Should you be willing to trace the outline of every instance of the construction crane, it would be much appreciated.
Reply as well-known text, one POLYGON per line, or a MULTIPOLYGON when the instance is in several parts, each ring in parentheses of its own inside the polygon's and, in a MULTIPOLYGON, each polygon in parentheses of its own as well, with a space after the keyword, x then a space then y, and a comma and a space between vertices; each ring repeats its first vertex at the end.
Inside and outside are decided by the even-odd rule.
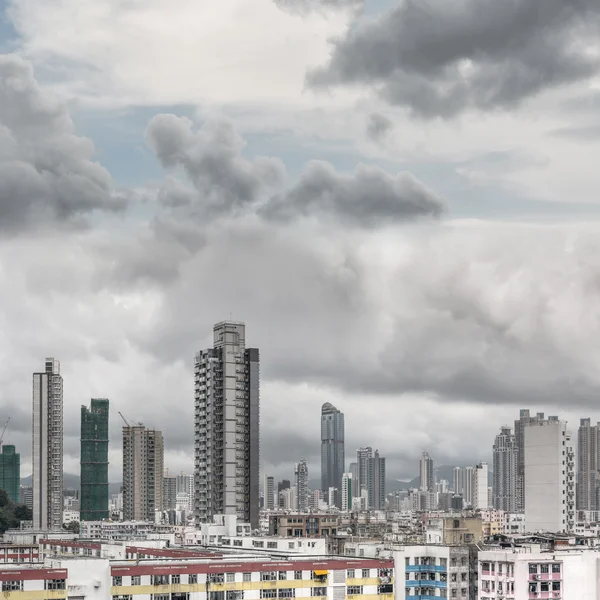
POLYGON ((0 436, 0 448, 2 445, 4 436, 8 425, 10 421, 10 416, 6 421, 1 435, 0 436))
MULTIPOLYGON (((134 421, 128 421, 120 411, 118 411, 118 413, 126 425, 126 426, 130 427, 137 426, 132 422, 134 421)), ((138 426, 142 427, 144 423, 138 422, 137 425, 138 426)))

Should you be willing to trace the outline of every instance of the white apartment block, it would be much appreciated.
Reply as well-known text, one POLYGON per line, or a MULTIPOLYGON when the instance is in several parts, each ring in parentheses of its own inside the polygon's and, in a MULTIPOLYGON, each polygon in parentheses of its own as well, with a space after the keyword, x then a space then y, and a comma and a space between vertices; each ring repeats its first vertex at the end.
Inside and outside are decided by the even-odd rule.
POLYGON ((482 510, 486 509, 490 506, 488 494, 488 466, 486 462, 481 462, 473 470, 472 487, 472 501, 471 499, 472 508, 482 510))
POLYGON ((524 428, 524 476, 525 498, 525 526, 528 531, 563 532, 571 531, 574 526, 575 509, 574 450, 564 421, 554 418, 524 428))
POLYGON ((575 550, 544 552, 529 552, 524 549, 521 553, 511 549, 503 551, 484 551, 479 553, 478 592, 477 600, 496 600, 501 597, 507 600, 526 600, 541 599, 564 600, 594 600, 600 596, 600 587, 597 574, 600 561, 600 553, 592 550, 575 550))
POLYGON ((399 550, 393 552, 395 571, 396 595, 395 600, 408 600, 423 599, 432 600, 436 598, 454 598, 458 600, 470 600, 469 555, 469 548, 464 546, 423 545, 425 546, 406 546, 399 550))

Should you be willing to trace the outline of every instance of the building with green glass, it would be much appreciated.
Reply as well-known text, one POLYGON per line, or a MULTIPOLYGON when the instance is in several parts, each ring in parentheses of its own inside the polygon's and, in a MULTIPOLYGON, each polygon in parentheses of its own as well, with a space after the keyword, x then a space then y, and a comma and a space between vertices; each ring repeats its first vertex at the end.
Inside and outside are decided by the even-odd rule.
POLYGON ((109 416, 109 399, 92 399, 90 407, 81 406, 81 476, 80 521, 93 521, 107 519, 109 515, 108 454, 109 432, 108 420, 109 416))
POLYGON ((6 492, 10 500, 15 503, 20 503, 20 454, 16 453, 15 445, 4 445, 0 454, 0 488, 6 492))

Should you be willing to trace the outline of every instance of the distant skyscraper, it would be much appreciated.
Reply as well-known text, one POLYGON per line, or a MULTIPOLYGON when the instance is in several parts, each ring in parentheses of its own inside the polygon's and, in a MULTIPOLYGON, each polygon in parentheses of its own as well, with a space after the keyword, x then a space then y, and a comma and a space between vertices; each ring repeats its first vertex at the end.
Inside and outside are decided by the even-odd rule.
POLYGON ((516 486, 517 464, 517 453, 516 440, 509 427, 502 427, 500 432, 495 439, 493 449, 493 508, 512 513, 516 511, 516 486))
POLYGON ((465 504, 469 506, 473 505, 475 501, 474 496, 474 467, 467 467, 463 469, 463 499, 465 504))
POLYGON ((532 532, 541 531, 555 533, 572 531, 575 513, 574 502, 574 450, 564 421, 559 421, 557 417, 551 417, 546 421, 524 427, 525 525, 527 531, 532 532))
MULTIPOLYGON (((524 442, 525 428, 531 425, 541 424, 547 422, 544 417, 544 413, 537 413, 534 417, 530 416, 530 410, 521 408, 519 420, 516 420, 514 429, 517 454, 516 485, 515 510, 518 512, 524 512, 525 508, 525 492, 524 471, 525 467, 524 452, 524 442)), ((549 417, 549 420, 556 419, 556 417, 549 417)))
MULTIPOLYGON (((341 482, 343 473, 345 469, 344 438, 344 414, 330 403, 326 403, 322 405, 321 420, 321 488, 324 494, 331 486, 341 491, 341 482)), ((340 502, 336 500, 336 504, 339 506, 340 502)))
POLYGON ((155 511, 162 509, 164 455, 164 446, 162 433, 158 430, 148 429, 141 425, 123 427, 123 514, 124 520, 155 521, 155 511))
POLYGON ((109 399, 91 399, 90 409, 84 406, 81 407, 80 470, 81 493, 80 500, 80 521, 95 521, 109 518, 108 446, 109 442, 109 399))
POLYGON ((464 491, 464 470, 460 467, 455 467, 453 470, 453 490, 455 494, 463 495, 464 491))
POLYGON ((62 529, 63 498, 63 380, 60 374, 60 362, 53 358, 46 358, 44 372, 33 373, 33 437, 32 451, 33 515, 33 528, 39 530, 51 530, 62 529))
POLYGON ((348 473, 352 475, 354 484, 357 485, 358 481, 358 463, 356 462, 352 462, 351 464, 350 462, 348 469, 348 473))
POLYGON ((275 495, 274 486, 274 476, 265 475, 264 478, 263 492, 264 504, 264 508, 267 510, 273 510, 275 506, 274 505, 274 493, 275 495))
POLYGON ((600 424, 592 426, 589 418, 580 419, 580 426, 578 431, 577 452, 577 485, 576 496, 577 510, 594 511, 598 510, 600 505, 599 499, 600 485, 600 424))
POLYGON ((183 498, 184 493, 187 497, 187 504, 186 509, 190 514, 193 513, 194 505, 194 476, 192 475, 181 472, 177 477, 177 492, 178 498, 183 498))
POLYGON ((427 452, 423 452, 420 462, 420 487, 421 491, 434 492, 434 469, 433 460, 427 452))
POLYGON ((371 446, 357 449, 357 483, 355 493, 355 497, 360 497, 362 492, 367 491, 368 485, 368 461, 373 455, 371 446))
POLYGON ((347 511, 352 509, 353 489, 353 485, 354 481, 353 477, 351 473, 344 473, 342 477, 341 496, 341 511, 347 511))
POLYGON ((297 510, 304 512, 308 510, 308 469, 306 460, 303 457, 302 460, 297 464, 295 469, 296 481, 297 502, 296 503, 297 510))
POLYGON ((374 457, 368 459, 368 505, 370 509, 377 510, 385 510, 386 490, 385 479, 386 475, 385 466, 385 458, 379 456, 379 453, 376 449, 374 457))
POLYGON ((482 510, 489 508, 488 499, 488 466, 486 462, 481 462, 473 469, 473 487, 471 505, 472 503, 472 508, 482 510))
POLYGON ((196 524, 211 521, 215 514, 235 514, 240 521, 250 523, 254 529, 259 526, 259 351, 255 348, 246 348, 244 323, 226 321, 214 325, 214 346, 197 353, 195 359, 195 514, 196 524))
POLYGON ((14 445, 3 445, 0 457, 0 488, 6 492, 10 500, 15 503, 20 503, 20 454, 16 453, 14 445))
POLYGON ((22 486, 20 490, 20 502, 32 510, 33 510, 33 486, 22 486))
POLYGON ((173 475, 169 475, 167 469, 163 476, 162 508, 163 511, 176 510, 177 504, 177 476, 173 475))

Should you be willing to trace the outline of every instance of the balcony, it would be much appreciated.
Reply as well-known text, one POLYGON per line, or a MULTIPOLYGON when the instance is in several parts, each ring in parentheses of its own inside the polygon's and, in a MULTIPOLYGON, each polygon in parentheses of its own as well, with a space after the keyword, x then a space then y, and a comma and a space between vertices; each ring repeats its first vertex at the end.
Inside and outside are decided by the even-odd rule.
POLYGON ((404 568, 406 572, 435 572, 446 573, 447 571, 447 566, 425 565, 408 565, 404 568))

